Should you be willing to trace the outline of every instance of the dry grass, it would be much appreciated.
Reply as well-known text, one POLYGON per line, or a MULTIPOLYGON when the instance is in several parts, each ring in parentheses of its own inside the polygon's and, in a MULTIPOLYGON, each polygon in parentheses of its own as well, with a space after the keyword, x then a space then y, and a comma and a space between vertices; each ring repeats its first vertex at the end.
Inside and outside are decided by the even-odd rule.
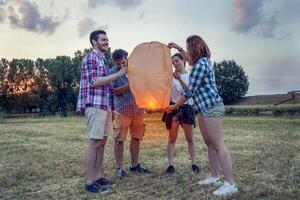
MULTIPOLYGON (((0 199, 137 199, 215 199, 212 195, 213 188, 205 189, 197 185, 197 181, 209 174, 206 153, 206 149, 199 134, 199 128, 195 129, 197 148, 197 160, 204 170, 200 175, 191 174, 189 157, 187 153, 187 146, 182 133, 177 140, 175 164, 177 173, 172 176, 168 176, 164 172, 167 166, 166 144, 167 136, 164 126, 160 121, 161 114, 151 114, 146 117, 147 131, 141 150, 141 162, 155 172, 150 175, 139 175, 128 173, 128 177, 123 180, 116 180, 117 184, 108 194, 104 196, 86 193, 83 189, 84 181, 84 168, 83 157, 86 147, 86 123, 85 118, 78 117, 60 118, 47 118, 8 120, 0 122, 0 199)), ((227 117, 224 122, 226 143, 231 151, 234 162, 235 174, 235 180, 239 187, 241 193, 234 199, 300 199, 300 119, 282 118, 227 117)), ((105 160, 105 174, 109 177, 114 177, 115 164, 113 154, 113 142, 111 137, 106 147, 105 160)), ((128 145, 126 145, 125 166, 129 168, 129 160, 128 145)))

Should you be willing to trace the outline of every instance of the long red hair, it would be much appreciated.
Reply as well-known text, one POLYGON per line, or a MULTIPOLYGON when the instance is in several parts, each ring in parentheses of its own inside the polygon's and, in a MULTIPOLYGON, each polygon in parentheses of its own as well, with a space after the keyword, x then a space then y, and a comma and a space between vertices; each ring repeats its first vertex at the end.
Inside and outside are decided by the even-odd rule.
POLYGON ((187 51, 190 62, 190 65, 194 65, 197 61, 197 60, 201 58, 206 57, 210 58, 211 56, 210 50, 209 49, 206 43, 200 36, 196 35, 191 35, 193 36, 189 36, 186 40, 187 46, 187 51))

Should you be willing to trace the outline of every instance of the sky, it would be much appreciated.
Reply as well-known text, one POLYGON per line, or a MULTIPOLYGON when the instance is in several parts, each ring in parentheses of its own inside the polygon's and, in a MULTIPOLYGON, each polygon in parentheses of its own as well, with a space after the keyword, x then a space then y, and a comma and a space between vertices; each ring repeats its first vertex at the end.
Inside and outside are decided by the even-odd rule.
POLYGON ((42 58, 53 58, 59 55, 73 56, 75 51, 89 48, 89 33, 94 30, 101 29, 106 30, 110 43, 111 50, 122 48, 130 52, 141 42, 158 41, 164 43, 174 42, 184 47, 186 38, 195 34, 200 36, 207 42, 212 54, 212 61, 235 60, 237 64, 242 66, 249 78, 250 85, 247 95, 275 94, 284 93, 293 90, 300 90, 300 0, 294 0, 169 0, 79 0, 75 1, 67 0, 0 0, 0 58, 27 58, 31 59, 42 58))

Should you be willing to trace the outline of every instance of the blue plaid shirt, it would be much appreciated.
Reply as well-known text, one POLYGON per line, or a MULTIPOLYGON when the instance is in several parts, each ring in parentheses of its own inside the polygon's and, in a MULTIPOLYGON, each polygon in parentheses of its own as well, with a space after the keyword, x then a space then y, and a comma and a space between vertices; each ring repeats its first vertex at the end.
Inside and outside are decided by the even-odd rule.
POLYGON ((194 64, 190 74, 190 81, 188 87, 183 93, 183 95, 187 98, 193 98, 195 106, 196 107, 195 112, 198 113, 203 111, 209 108, 214 106, 220 102, 223 102, 222 98, 219 96, 218 91, 216 87, 215 78, 213 67, 213 66, 209 58, 204 57, 202 58, 201 58, 194 64))
MULTIPOLYGON (((135 100, 130 90, 128 90, 126 91, 120 95, 114 95, 114 101, 115 111, 119 112, 121 115, 129 117, 135 117, 140 116, 144 114, 144 109, 139 109, 136 104, 135 100)), ((116 80, 112 82, 113 87, 116 88, 124 85, 128 85, 128 78, 125 76, 123 76, 116 79, 116 80)), ((112 74, 117 72, 120 70, 115 66, 111 68, 109 72, 112 74)))

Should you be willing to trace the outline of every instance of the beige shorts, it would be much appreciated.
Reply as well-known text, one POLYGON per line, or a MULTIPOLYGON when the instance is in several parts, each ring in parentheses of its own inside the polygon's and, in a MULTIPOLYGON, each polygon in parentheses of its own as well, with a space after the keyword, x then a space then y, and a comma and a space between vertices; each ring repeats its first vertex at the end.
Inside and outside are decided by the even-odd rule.
POLYGON ((114 129, 114 139, 118 141, 125 141, 127 136, 128 130, 129 128, 130 130, 130 134, 132 138, 134 138, 142 140, 145 132, 144 120, 144 116, 143 115, 136 117, 127 117, 119 114, 115 114, 114 129))
POLYGON ((107 137, 112 134, 113 130, 112 119, 112 111, 110 110, 106 110, 98 109, 91 107, 87 107, 85 113, 87 117, 87 121, 88 137, 90 139, 102 139, 105 137, 107 137))

